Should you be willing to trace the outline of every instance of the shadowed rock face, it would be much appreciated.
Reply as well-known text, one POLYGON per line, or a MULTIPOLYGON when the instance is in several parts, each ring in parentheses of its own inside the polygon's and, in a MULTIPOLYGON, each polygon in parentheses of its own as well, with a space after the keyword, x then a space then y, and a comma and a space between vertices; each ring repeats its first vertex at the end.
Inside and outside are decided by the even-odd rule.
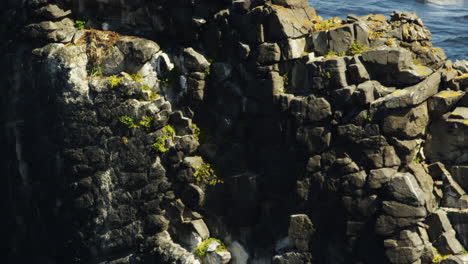
POLYGON ((33 0, 24 2, 8 1, 2 8, 3 65, 0 115, 2 156, 0 173, 3 177, 5 239, 6 263, 275 263, 282 264, 305 263, 359 263, 426 264, 450 254, 442 263, 465 263, 466 230, 468 147, 468 106, 467 87, 468 62, 447 62, 443 51, 431 46, 429 31, 414 13, 394 12, 389 20, 381 14, 323 21, 304 0, 249 1, 129 1, 90 0, 64 1, 33 0))

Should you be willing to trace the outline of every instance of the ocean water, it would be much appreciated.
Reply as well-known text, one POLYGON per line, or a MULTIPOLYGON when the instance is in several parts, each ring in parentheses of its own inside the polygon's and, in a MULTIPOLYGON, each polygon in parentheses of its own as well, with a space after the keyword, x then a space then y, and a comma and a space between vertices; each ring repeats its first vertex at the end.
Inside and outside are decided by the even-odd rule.
POLYGON ((311 6, 315 8, 318 14, 325 19, 336 16, 346 18, 346 14, 354 14, 360 16, 379 13, 388 16, 395 10, 402 11, 412 11, 417 13, 422 19, 424 23, 430 30, 432 34, 432 41, 433 45, 444 49, 449 59, 453 60, 460 59, 464 59, 468 60, 468 0, 384 0, 386 1, 377 0, 309 0, 311 6))

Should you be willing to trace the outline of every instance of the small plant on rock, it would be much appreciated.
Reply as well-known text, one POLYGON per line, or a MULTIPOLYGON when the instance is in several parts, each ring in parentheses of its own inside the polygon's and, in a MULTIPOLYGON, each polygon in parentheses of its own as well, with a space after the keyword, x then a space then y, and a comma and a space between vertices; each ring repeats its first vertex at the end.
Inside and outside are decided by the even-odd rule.
POLYGON ((143 84, 142 89, 144 91, 148 91, 149 93, 149 100, 157 100, 155 99, 159 98, 159 94, 156 91, 146 84, 143 84))
POLYGON ((115 88, 118 84, 119 85, 123 78, 124 77, 119 77, 116 75, 112 75, 107 78, 110 80, 111 88, 115 88))
POLYGON ((87 22, 82 20, 76 20, 75 23, 75 27, 80 30, 84 30, 85 28, 85 26, 87 22))
POLYGON ((374 40, 378 39, 384 36, 385 34, 385 32, 383 31, 375 31, 373 30, 369 32, 369 40, 373 41, 374 40))
POLYGON ((153 142, 152 146, 157 152, 162 153, 167 152, 168 150, 165 145, 166 145, 166 138, 164 137, 158 137, 157 139, 156 137, 154 144, 153 142))
POLYGON ((354 55, 363 53, 365 51, 369 50, 369 47, 359 42, 355 41, 354 41, 350 47, 348 52, 350 55, 354 55))
POLYGON ((142 83, 143 82, 142 77, 143 79, 143 75, 139 73, 133 73, 135 74, 131 74, 130 77, 136 82, 142 83))
POLYGON ((210 66, 208 66, 205 70, 204 72, 205 76, 205 78, 209 76, 210 76, 211 72, 210 66))
POLYGON ((432 260, 432 263, 439 263, 451 257, 452 256, 453 256, 452 254, 444 255, 440 254, 436 248, 433 248, 434 254, 434 256, 432 260))
POLYGON ((192 123, 192 127, 193 133, 194 138, 198 140, 200 139, 200 135, 201 131, 199 127, 194 123, 192 123))
POLYGON ((395 43, 395 39, 393 38, 387 38, 387 40, 385 42, 386 45, 390 47, 394 45, 395 43))
POLYGON ((138 128, 139 126, 135 124, 135 123, 134 119, 128 116, 124 115, 124 116, 119 117, 119 121, 123 124, 127 126, 127 127, 131 129, 132 128, 138 128))
POLYGON ((335 57, 336 55, 336 53, 332 50, 328 50, 326 54, 327 57, 335 57))
POLYGON ((93 65, 95 66, 91 66, 87 71, 88 75, 91 76, 101 76, 103 75, 102 70, 99 66, 93 65))
POLYGON ((217 248, 216 247, 216 252, 226 252, 227 250, 226 246, 218 239, 214 238, 209 238, 205 240, 204 240, 200 245, 196 247, 194 251, 197 256, 199 257, 203 257, 206 255, 208 246, 213 242, 217 242, 219 244, 217 248))
POLYGON ((198 184, 203 183, 213 186, 219 183, 223 183, 223 181, 216 175, 214 170, 209 163, 204 162, 199 168, 195 171, 194 176, 198 184))
POLYGON ((153 118, 145 115, 142 118, 142 120, 140 120, 139 124, 144 127, 149 128, 150 128, 152 120, 153 120, 153 118))
POLYGON ((174 127, 170 125, 167 125, 163 128, 165 132, 168 137, 172 137, 176 135, 176 132, 174 127))
POLYGON ((328 30, 340 27, 341 26, 341 22, 340 19, 335 17, 336 18, 331 18, 327 20, 323 21, 321 21, 315 24, 315 28, 317 31, 321 31, 328 30))
POLYGON ((168 150, 168 148, 166 146, 166 140, 176 135, 176 133, 175 128, 170 125, 166 125, 163 129, 164 135, 156 138, 154 143, 151 145, 157 152, 162 153, 167 152, 168 150))

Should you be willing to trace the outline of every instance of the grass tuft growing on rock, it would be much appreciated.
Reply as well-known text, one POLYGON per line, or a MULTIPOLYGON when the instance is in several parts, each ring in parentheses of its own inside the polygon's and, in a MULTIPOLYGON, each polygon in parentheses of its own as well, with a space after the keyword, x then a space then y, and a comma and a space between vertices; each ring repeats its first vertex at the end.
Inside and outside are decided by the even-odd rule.
POLYGON ((174 128, 170 125, 166 125, 163 129, 164 135, 156 138, 154 143, 150 146, 158 152, 161 153, 167 152, 169 150, 166 146, 166 140, 169 138, 171 138, 176 135, 176 132, 174 128))
POLYGON ((137 128, 140 127, 136 124, 135 123, 134 119, 128 116, 124 115, 125 116, 120 116, 119 119, 120 122, 128 127, 129 129, 133 128, 137 128))
POLYGON ((201 131, 199 127, 194 123, 192 123, 192 127, 193 133, 194 138, 198 140, 200 139, 200 135, 201 131))
POLYGON ((223 252, 227 251, 227 249, 225 245, 218 239, 214 238, 209 238, 205 240, 200 244, 200 245, 195 248, 195 254, 199 257, 203 257, 206 255, 207 251, 207 249, 210 243, 215 242, 219 243, 218 248, 217 246, 216 252, 223 252))
POLYGON ((213 186, 219 183, 223 183, 223 180, 219 179, 214 170, 209 163, 204 162, 199 168, 195 171, 194 176, 198 184, 203 183, 213 186))
POLYGON ((87 22, 82 20, 76 20, 75 23, 75 27, 80 30, 84 30, 85 28, 85 26, 87 22))
POLYGON ((123 78, 124 77, 119 77, 116 75, 112 75, 107 78, 111 81, 110 82, 111 88, 115 88, 118 84, 119 85, 123 78))
POLYGON ((142 118, 142 120, 140 120, 139 124, 144 127, 149 128, 151 127, 151 125, 153 118, 145 115, 142 118))
POLYGON ((101 76, 103 75, 101 67, 97 66, 92 66, 88 69, 87 70, 88 76, 101 76))
POLYGON ((368 46, 356 41, 354 41, 347 52, 351 55, 355 55, 360 54, 370 49, 368 46))
POLYGON ((331 18, 327 20, 323 21, 321 21, 315 24, 315 29, 318 31, 323 31, 332 29, 337 28, 341 26, 341 20, 342 19, 334 17, 336 18, 331 18))

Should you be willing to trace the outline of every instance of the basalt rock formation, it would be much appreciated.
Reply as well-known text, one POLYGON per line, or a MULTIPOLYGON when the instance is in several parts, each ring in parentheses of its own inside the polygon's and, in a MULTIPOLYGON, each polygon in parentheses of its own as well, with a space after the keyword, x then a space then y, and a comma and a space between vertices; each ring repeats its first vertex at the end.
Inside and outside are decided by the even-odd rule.
POLYGON ((447 62, 444 51, 430 45, 431 34, 416 13, 394 12, 388 17, 378 14, 323 20, 305 0, 152 0, 10 0, 2 6, 2 81, 0 115, 2 156, 0 172, 3 177, 3 247, 7 263, 191 263, 206 264, 387 263, 391 264, 468 263, 468 123, 468 61, 447 62))

